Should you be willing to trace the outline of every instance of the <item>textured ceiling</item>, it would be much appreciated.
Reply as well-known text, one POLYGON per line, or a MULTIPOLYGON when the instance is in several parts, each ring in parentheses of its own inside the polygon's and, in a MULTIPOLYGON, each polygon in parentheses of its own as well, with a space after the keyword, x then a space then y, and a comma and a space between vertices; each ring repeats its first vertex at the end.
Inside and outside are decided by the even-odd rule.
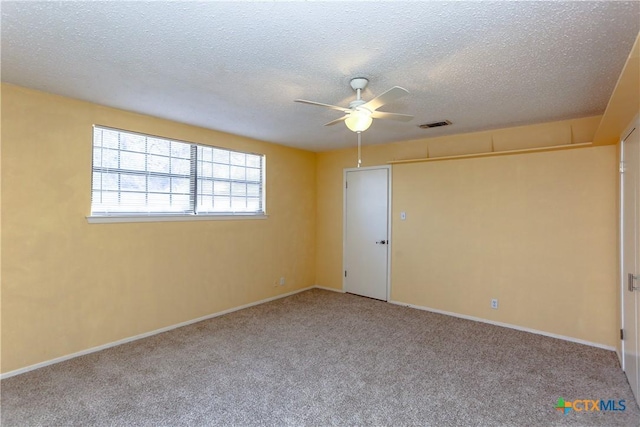
POLYGON ((337 111, 292 102, 300 98, 345 106, 355 97, 348 83, 352 77, 363 76, 371 80, 362 97, 367 100, 395 85, 406 88, 411 94, 379 110, 415 115, 409 123, 378 120, 362 136, 365 145, 599 114, 603 112, 640 27, 640 2, 260 2, 1 2, 2 17, 1 81, 209 128, 311 150, 326 150, 354 145, 357 137, 342 124, 325 128, 323 124, 342 115, 337 111), (422 131, 417 124, 450 119, 453 126, 422 131))

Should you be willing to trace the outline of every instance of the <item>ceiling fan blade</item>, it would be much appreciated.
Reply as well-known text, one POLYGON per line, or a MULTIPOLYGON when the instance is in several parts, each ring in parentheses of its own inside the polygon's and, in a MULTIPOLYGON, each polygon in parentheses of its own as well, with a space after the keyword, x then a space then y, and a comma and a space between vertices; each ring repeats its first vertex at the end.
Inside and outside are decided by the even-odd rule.
POLYGON ((333 105, 316 102, 307 100, 299 99, 295 99, 294 102, 297 102, 312 105, 320 106, 329 108, 347 113, 347 112, 351 111, 350 109, 337 106, 333 105))
POLYGON ((385 104, 392 102, 410 93, 405 89, 398 86, 395 86, 373 99, 361 106, 373 112, 378 108, 385 104))
POLYGON ((384 112, 378 111, 374 111, 371 115, 372 118, 381 119, 390 119, 400 121, 408 121, 412 120, 414 116, 410 115, 394 113, 384 112))
POLYGON ((346 115, 342 117, 331 121, 325 124, 324 126, 330 126, 338 123, 345 120, 350 115, 346 115))

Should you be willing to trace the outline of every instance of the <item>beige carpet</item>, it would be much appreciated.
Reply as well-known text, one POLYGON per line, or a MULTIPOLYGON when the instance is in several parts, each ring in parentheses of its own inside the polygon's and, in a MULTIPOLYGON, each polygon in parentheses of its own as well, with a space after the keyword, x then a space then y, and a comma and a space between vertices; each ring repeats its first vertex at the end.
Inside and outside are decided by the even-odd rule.
POLYGON ((631 390, 612 352, 508 329, 407 308, 352 295, 313 290, 3 380, 1 384, 2 426, 131 425, 199 425, 278 426, 289 425, 552 426, 640 426, 640 412, 632 397, 631 390), (571 412, 565 415, 553 408, 560 396, 569 401, 576 399, 612 399, 626 401, 626 411, 571 412))

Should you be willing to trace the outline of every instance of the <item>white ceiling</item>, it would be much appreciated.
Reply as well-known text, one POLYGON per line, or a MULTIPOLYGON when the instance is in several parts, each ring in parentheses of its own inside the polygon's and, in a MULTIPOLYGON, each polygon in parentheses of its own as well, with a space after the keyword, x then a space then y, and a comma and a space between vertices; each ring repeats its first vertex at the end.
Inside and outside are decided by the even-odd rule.
POLYGON ((640 27, 640 2, 585 2, 215 2, 1 2, 2 81, 111 106, 268 141, 318 151, 353 146, 357 137, 341 123, 327 128, 323 124, 343 114, 337 111, 292 102, 297 97, 346 107, 355 96, 348 83, 352 77, 366 76, 371 82, 362 95, 366 101, 395 85, 406 88, 411 94, 379 110, 415 115, 410 123, 376 120, 362 138, 365 145, 599 114, 603 112, 640 27), (417 124, 450 119, 453 126, 428 130, 418 129, 417 124))

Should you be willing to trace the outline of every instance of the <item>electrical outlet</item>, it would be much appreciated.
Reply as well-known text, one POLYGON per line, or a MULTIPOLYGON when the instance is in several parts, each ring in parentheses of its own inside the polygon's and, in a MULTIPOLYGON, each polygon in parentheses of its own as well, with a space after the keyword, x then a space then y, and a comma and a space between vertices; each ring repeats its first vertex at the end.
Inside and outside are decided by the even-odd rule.
POLYGON ((498 309, 498 299, 492 299, 491 302, 491 308, 494 309, 498 309))
POLYGON ((280 286, 284 286, 285 284, 285 277, 281 277, 279 281, 280 286))

